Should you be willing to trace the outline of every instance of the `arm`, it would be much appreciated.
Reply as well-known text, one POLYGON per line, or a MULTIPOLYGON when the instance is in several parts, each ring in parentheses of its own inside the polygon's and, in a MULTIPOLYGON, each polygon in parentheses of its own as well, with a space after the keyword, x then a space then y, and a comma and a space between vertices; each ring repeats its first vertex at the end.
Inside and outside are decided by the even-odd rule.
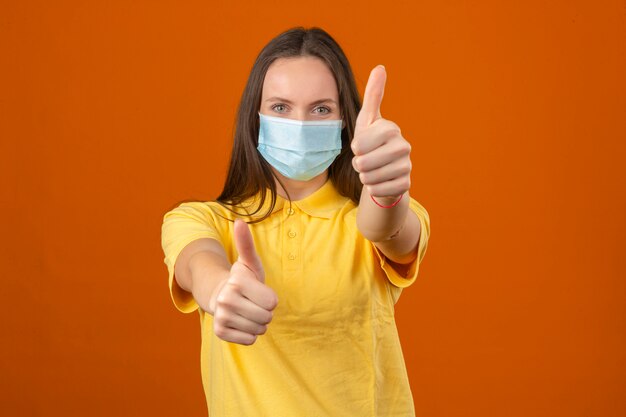
POLYGON ((378 66, 372 70, 366 87, 363 104, 356 121, 355 132, 351 146, 354 153, 353 166, 364 186, 362 191, 357 214, 357 227, 364 237, 374 243, 379 250, 401 270, 408 270, 403 267, 416 259, 421 230, 420 222, 417 216, 409 207, 410 200, 408 191, 410 187, 412 166, 410 158, 411 146, 402 136, 398 125, 381 117, 380 110, 386 79, 384 67, 378 66), (372 195, 382 206, 390 206, 401 198, 397 204, 388 208, 379 207, 372 199, 372 195))
POLYGON ((258 335, 265 333, 272 318, 272 313, 278 302, 276 293, 269 287, 265 285, 265 275, 260 258, 256 252, 252 236, 246 223, 238 220, 234 227, 234 240, 239 255, 238 260, 231 265, 222 246, 217 240, 206 238, 196 240, 184 247, 177 259, 174 270, 176 282, 182 289, 191 293, 200 307, 214 317, 213 326, 216 336, 226 341, 248 345, 254 343, 258 335))
POLYGON ((224 250, 220 243, 214 239, 202 238, 191 242, 180 252, 175 265, 175 279, 178 285, 184 290, 191 293, 198 304, 202 309, 213 315, 215 298, 230 275, 231 266, 224 250))
MULTIPOLYGON (((409 192, 404 193, 401 201, 395 206, 391 208, 382 208, 376 205, 371 199, 368 188, 364 187, 357 213, 357 226, 364 237, 374 243, 379 250, 391 261, 397 265, 408 264, 415 260, 417 253, 417 248, 421 233, 421 227, 418 217, 409 207, 409 192)), ((383 205, 391 205, 395 199, 375 198, 383 205)))

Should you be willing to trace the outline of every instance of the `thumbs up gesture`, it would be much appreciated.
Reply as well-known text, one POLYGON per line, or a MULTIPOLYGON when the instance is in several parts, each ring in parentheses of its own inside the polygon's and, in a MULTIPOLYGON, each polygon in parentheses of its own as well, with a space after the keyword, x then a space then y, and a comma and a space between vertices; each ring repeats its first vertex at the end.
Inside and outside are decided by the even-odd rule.
POLYGON ((354 136, 351 146, 355 156, 352 163, 354 168, 359 174, 360 180, 371 196, 392 202, 396 200, 410 188, 410 173, 412 167, 410 157, 411 146, 402 136, 399 126, 391 121, 382 118, 380 111, 386 80, 386 69, 380 65, 372 70, 365 90, 362 108, 357 117, 354 136))
POLYGON ((277 305, 278 299, 276 293, 269 287, 265 285, 265 275, 263 267, 254 246, 254 242, 247 223, 236 219, 234 227, 234 240, 239 256, 237 261, 232 264, 229 278, 225 280, 221 288, 216 289, 217 294, 214 303, 213 325, 215 334, 222 340, 247 345, 253 344, 256 340, 257 336, 266 332, 267 326, 272 319, 272 312, 277 305))

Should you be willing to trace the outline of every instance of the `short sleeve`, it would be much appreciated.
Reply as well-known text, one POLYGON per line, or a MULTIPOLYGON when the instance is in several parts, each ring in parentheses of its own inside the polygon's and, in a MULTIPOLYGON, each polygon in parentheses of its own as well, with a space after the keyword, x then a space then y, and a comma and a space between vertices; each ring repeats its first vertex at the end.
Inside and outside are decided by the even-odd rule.
POLYGON ((409 266, 407 273, 403 275, 396 271, 384 255, 372 242, 372 246, 378 257, 381 267, 387 276, 390 282, 395 286, 401 288, 405 288, 409 286, 416 280, 419 270, 419 266, 425 255, 430 234, 430 223, 429 214, 423 206, 411 197, 409 205, 409 209, 413 211, 417 216, 419 220, 421 228, 417 251, 417 257, 409 266))
POLYGON ((174 278, 174 268, 177 257, 187 244, 201 238, 212 238, 221 242, 220 235, 216 229, 212 211, 205 202, 188 202, 182 204, 165 214, 163 218, 161 239, 162 247, 165 256, 164 261, 168 269, 170 294, 176 308, 183 313, 190 313, 197 310, 198 306, 191 294, 180 287, 174 278))

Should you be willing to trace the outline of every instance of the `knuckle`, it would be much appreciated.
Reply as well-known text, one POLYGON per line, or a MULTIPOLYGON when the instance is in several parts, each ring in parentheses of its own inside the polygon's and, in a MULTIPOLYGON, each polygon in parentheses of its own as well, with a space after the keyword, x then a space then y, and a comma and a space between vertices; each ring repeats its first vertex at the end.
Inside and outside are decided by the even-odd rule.
POLYGON ((384 137, 388 140, 392 139, 396 137, 397 137, 397 133, 394 129, 390 128, 386 128, 383 133, 384 137))
POLYGON ((219 324, 225 327, 230 328, 228 327, 233 327, 235 323, 232 315, 228 314, 221 314, 219 318, 219 324))
POLYGON ((356 139, 353 139, 353 140, 350 145, 351 151, 352 149, 353 154, 358 155, 359 153, 360 148, 358 143, 356 139))
POLYGON ((391 121, 387 121, 389 122, 385 125, 385 133, 387 137, 392 137, 399 136, 401 132, 399 126, 395 123, 391 121))
POLYGON ((216 304, 221 307, 223 307, 227 305, 228 303, 228 298, 226 293, 222 291, 222 292, 219 293, 216 299, 216 304))
POLYGON ((277 307, 278 303, 278 298, 276 294, 274 294, 272 299, 270 303, 270 310, 274 310, 277 307))
POLYGON ((214 317, 214 323, 223 327, 225 327, 226 317, 224 310, 220 309, 215 312, 214 317))
POLYGON ((244 275, 240 273, 231 276, 228 281, 227 284, 231 290, 236 291, 240 291, 243 286, 244 280, 244 275))
POLYGON ((369 171, 371 167, 372 163, 372 156, 370 155, 367 155, 359 157, 359 171, 369 171))
POLYGON ((247 335, 247 338, 246 336, 242 342, 241 340, 241 344, 246 345, 251 345, 256 341, 257 337, 256 335, 247 335))
POLYGON ((406 156, 408 153, 408 151, 405 144, 397 144, 399 145, 395 147, 394 154, 397 158, 401 158, 406 156))
POLYGON ((270 323, 273 317, 273 315, 271 311, 270 311, 264 310, 266 311, 260 312, 255 317, 255 321, 256 321, 261 325, 266 325, 270 323))
POLYGON ((228 333, 226 327, 225 327, 220 324, 216 322, 215 321, 214 327, 214 331, 215 335, 222 339, 225 339, 228 333))
POLYGON ((367 170, 368 162, 368 160, 366 156, 359 156, 356 161, 357 167, 359 172, 366 170, 367 170))
POLYGON ((234 302, 234 299, 233 294, 227 291, 221 291, 218 295, 216 299, 216 302, 219 307, 223 308, 228 307, 232 307, 234 302))
POLYGON ((398 144, 398 155, 403 156, 407 155, 410 153, 411 149, 411 147, 408 141, 403 140, 402 142, 398 144))

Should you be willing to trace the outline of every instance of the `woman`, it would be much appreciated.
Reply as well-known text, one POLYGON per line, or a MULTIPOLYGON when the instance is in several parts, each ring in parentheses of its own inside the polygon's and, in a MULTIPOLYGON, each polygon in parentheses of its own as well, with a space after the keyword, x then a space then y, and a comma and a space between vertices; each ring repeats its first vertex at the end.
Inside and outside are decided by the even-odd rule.
POLYGON ((411 166, 409 145, 396 125, 379 114, 387 72, 381 65, 371 70, 362 107, 350 66, 339 45, 322 29, 295 28, 282 33, 264 47, 253 66, 238 111, 234 143, 225 187, 215 202, 186 202, 165 214, 161 236, 172 298, 180 312, 199 311, 202 331, 201 371, 210 416, 414 416, 413 402, 394 318, 394 305, 403 289, 413 283, 427 247, 430 225, 427 211, 408 195, 411 166))

